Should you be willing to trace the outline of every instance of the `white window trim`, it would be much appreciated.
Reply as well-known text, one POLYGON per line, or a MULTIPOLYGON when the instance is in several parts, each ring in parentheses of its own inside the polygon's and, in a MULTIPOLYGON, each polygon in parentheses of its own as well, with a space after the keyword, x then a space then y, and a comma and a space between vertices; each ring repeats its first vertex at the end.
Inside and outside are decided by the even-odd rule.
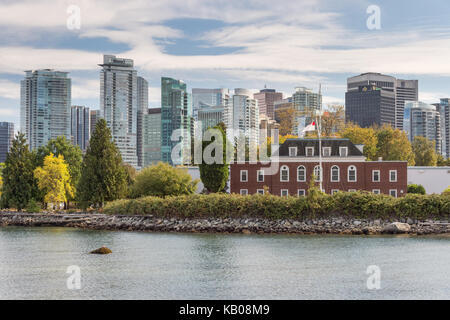
POLYGON ((289 196, 289 190, 287 189, 281 189, 280 195, 283 197, 285 197, 289 196), (287 195, 283 195, 283 192, 286 191, 287 195))
POLYGON ((381 182, 381 174, 380 170, 372 170, 372 182, 381 182), (378 181, 375 181, 374 176, 375 178, 375 172, 378 172, 378 181))
POLYGON ((397 198, 398 196, 398 194, 397 189, 390 189, 389 191, 389 195, 392 196, 391 192, 394 191, 395 191, 395 196, 393 197, 397 198))
POLYGON ((289 171, 289 167, 285 165, 283 165, 280 169, 280 182, 289 182, 289 177, 290 173, 289 171), (287 169, 287 180, 283 180, 282 177, 283 176, 282 173, 284 167, 286 171, 287 169))
POLYGON ((348 147, 339 147, 339 156, 341 157, 348 157, 348 147), (345 156, 343 154, 342 150, 345 150, 345 156))
POLYGON ((339 189, 332 189, 331 191, 331 195, 332 195, 340 191, 339 189))
POLYGON ((289 147, 289 157, 296 157, 297 155, 297 147, 289 147), (294 150, 294 152, 292 152, 290 151, 294 150), (293 153, 293 155, 291 154, 293 153))
POLYGON ((240 195, 248 195, 248 189, 240 189, 240 195))
POLYGON ((297 192, 297 196, 306 196, 306 190, 304 189, 298 189, 297 192), (304 194, 300 195, 300 191, 304 192, 302 193, 304 194))
POLYGON ((257 194, 261 194, 264 195, 264 189, 257 189, 257 194))
POLYGON ((349 189, 348 192, 356 192, 356 189, 349 189))
POLYGON ((330 170, 330 178, 331 182, 340 182, 340 170, 339 166, 335 165, 333 165, 330 170), (333 169, 335 166, 338 170, 338 178, 337 180, 333 180, 333 169))
POLYGON ((315 175, 315 182, 322 182, 323 180, 323 167, 319 166, 321 165, 316 165, 313 170, 313 174, 315 175), (319 179, 317 179, 316 172, 316 168, 320 167, 318 168, 320 168, 319 175, 319 179))
POLYGON ((389 170, 389 182, 397 182, 398 178, 398 175, 397 170, 389 170), (393 172, 395 172, 395 180, 392 180, 391 177, 392 177, 391 174, 393 172))
POLYGON ((264 176, 264 170, 260 169, 261 170, 257 170, 257 182, 264 182, 265 177, 264 176), (262 180, 259 180, 260 174, 261 172, 262 174, 262 180))
POLYGON ((240 170, 240 182, 248 182, 248 170, 240 170), (246 180, 243 180, 243 175, 244 171, 246 173, 245 176, 246 176, 246 180))
POLYGON ((307 157, 314 157, 314 147, 306 147, 305 150, 305 156, 307 157), (312 155, 310 156, 308 154, 308 150, 312 150, 312 155))
POLYGON ((322 156, 327 157, 331 157, 331 147, 322 147, 322 156), (325 150, 329 150, 329 155, 325 155, 325 151, 324 153, 325 150))
POLYGON ((381 193, 380 189, 373 189, 372 192, 374 194, 381 194, 381 193))
POLYGON ((352 165, 348 167, 347 174, 347 181, 350 182, 357 182, 357 170, 356 166, 352 165), (355 172, 355 180, 350 180, 350 172, 351 168, 354 168, 355 172))
POLYGON ((297 167, 297 182, 306 182, 306 167, 302 165, 301 165, 297 167), (303 180, 301 180, 299 179, 299 175, 298 173, 300 168, 303 168, 304 172, 304 176, 303 180))

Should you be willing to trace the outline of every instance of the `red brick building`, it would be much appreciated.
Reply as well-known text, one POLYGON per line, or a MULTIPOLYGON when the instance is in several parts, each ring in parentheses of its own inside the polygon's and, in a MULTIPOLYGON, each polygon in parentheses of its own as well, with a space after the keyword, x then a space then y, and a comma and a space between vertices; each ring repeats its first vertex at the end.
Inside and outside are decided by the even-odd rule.
POLYGON ((232 193, 248 194, 263 193, 266 186, 271 194, 285 196, 306 195, 309 184, 314 174, 317 183, 322 175, 323 191, 329 194, 339 191, 352 191, 363 190, 375 193, 389 194, 396 197, 405 196, 407 189, 407 161, 364 161, 366 160, 361 150, 347 139, 322 139, 322 173, 319 168, 319 143, 317 139, 288 139, 284 144, 280 145, 278 167, 271 175, 268 171, 269 166, 276 167, 276 163, 267 164, 255 163, 235 163, 231 165, 230 189, 232 193))

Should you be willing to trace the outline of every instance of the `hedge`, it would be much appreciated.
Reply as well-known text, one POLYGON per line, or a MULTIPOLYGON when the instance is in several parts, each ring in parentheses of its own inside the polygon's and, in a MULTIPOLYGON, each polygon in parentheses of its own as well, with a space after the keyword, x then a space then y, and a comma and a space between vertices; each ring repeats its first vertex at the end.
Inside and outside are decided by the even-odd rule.
POLYGON ((249 217, 275 219, 292 219, 305 220, 316 218, 337 216, 359 219, 398 219, 402 218, 425 219, 450 218, 450 195, 419 195, 413 194, 398 198, 385 195, 378 195, 362 192, 339 192, 333 195, 320 194, 314 197, 281 197, 267 194, 263 195, 258 194, 245 196, 234 194, 225 194, 221 193, 205 195, 198 194, 161 198, 152 196, 135 199, 124 199, 108 203, 102 211, 107 214, 126 215, 152 215, 164 218, 176 217, 181 218, 189 218, 194 217, 198 218, 227 217, 234 218, 249 217))

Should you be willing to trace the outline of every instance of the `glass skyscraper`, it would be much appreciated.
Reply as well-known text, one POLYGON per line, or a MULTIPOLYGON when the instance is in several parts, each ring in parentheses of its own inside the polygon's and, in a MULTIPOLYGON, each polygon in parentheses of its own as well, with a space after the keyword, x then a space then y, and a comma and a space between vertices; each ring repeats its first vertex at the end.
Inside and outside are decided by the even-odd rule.
POLYGON ((149 111, 143 116, 143 167, 146 167, 157 162, 161 161, 161 108, 152 108, 147 110, 149 111))
POLYGON ((49 69, 44 69, 33 71, 26 71, 25 79, 21 81, 21 130, 25 135, 31 150, 47 144, 48 140, 56 138, 59 136, 65 136, 69 141, 71 138, 71 127, 70 123, 71 107, 71 80, 68 76, 68 73, 49 69))
POLYGON ((6 159, 8 153, 11 147, 13 139, 14 139, 14 124, 10 122, 0 122, 0 163, 4 163, 6 159))
POLYGON ((88 107, 82 106, 71 106, 71 129, 72 143, 79 146, 81 150, 85 151, 89 143, 90 135, 90 111, 88 107))
POLYGON ((144 164, 144 152, 143 147, 144 149, 143 140, 143 125, 144 117, 147 112, 148 106, 148 82, 144 78, 137 76, 137 101, 138 105, 137 116, 137 148, 138 166, 143 168, 144 164))

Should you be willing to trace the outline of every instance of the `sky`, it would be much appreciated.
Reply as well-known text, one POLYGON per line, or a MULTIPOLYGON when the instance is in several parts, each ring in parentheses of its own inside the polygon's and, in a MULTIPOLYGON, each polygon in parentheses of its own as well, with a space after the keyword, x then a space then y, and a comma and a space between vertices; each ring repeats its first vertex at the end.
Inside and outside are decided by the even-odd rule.
POLYGON ((139 74, 149 81, 149 107, 158 107, 160 102, 160 77, 166 76, 184 80, 189 88, 246 88, 251 89, 274 88, 290 97, 295 87, 304 86, 317 91, 321 83, 325 104, 344 103, 347 77, 366 72, 381 72, 401 79, 419 79, 419 100, 430 103, 439 102, 439 98, 450 97, 450 0, 380 0, 376 1, 352 0, 182 0, 0 0, 0 121, 14 122, 18 130, 20 115, 20 81, 24 76, 24 71, 46 68, 70 72, 72 83, 72 105, 85 105, 93 109, 99 109, 99 72, 103 54, 113 54, 119 57, 132 59, 139 74), (379 9, 379 16, 372 9, 374 5, 379 9))

